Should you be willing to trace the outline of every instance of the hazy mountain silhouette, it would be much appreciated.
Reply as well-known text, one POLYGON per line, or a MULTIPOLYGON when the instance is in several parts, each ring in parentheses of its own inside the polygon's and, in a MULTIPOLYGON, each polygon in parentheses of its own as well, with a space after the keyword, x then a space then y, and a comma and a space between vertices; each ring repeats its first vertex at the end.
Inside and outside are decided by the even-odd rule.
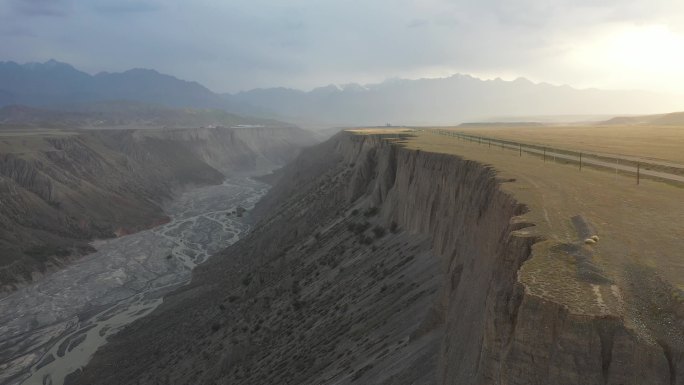
POLYGON ((120 73, 100 73, 94 76, 78 70, 68 64, 51 60, 44 63, 30 63, 21 65, 14 62, 0 62, 0 106, 15 104, 53 108, 72 104, 112 100, 129 100, 166 106, 221 109, 237 114, 272 118, 310 125, 431 124, 453 124, 469 121, 485 120, 503 116, 655 114, 684 109, 684 97, 637 91, 605 91, 594 89, 579 90, 566 86, 557 86, 541 83, 537 84, 521 78, 513 81, 495 80, 483 80, 465 75, 456 75, 446 78, 410 80, 396 79, 369 85, 350 84, 342 86, 331 85, 314 89, 308 92, 285 88, 257 89, 240 93, 219 95, 196 82, 186 81, 148 69, 134 69, 120 73))
POLYGON ((219 96, 198 83, 186 81, 148 69, 134 69, 119 73, 109 73, 103 72, 93 76, 78 70, 68 64, 51 60, 44 63, 30 63, 22 65, 12 62, 0 62, 0 105, 19 104, 37 106, 56 105, 107 100, 129 100, 159 104, 174 107, 182 107, 223 108, 227 106, 226 101, 219 96))
POLYGON ((396 79, 377 84, 363 86, 356 84, 323 87, 307 92, 281 88, 259 89, 226 96, 229 100, 242 102, 261 107, 300 122, 313 121, 343 125, 350 124, 451 124, 466 121, 484 120, 502 116, 557 115, 610 115, 632 113, 656 113, 684 109, 684 98, 640 91, 606 91, 594 89, 579 90, 566 86, 556 86, 542 83, 537 84, 522 78, 513 81, 495 80, 483 80, 465 75, 455 75, 447 78, 408 80, 396 79))

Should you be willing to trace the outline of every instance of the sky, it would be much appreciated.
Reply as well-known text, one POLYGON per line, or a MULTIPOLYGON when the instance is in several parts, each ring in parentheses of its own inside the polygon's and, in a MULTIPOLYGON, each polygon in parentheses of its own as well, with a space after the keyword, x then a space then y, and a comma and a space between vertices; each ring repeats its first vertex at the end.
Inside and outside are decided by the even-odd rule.
POLYGON ((195 80, 218 92, 233 92, 260 87, 282 86, 305 89, 328 84, 375 83, 390 78, 432 78, 461 73, 489 79, 499 77, 510 80, 523 76, 533 81, 572 85, 579 88, 636 89, 680 93, 684 90, 684 2, 674 0, 238 0, 0 0, 0 59, 21 62, 42 62, 53 58, 93 74, 102 71, 117 72, 133 68, 150 68, 188 80, 195 80))

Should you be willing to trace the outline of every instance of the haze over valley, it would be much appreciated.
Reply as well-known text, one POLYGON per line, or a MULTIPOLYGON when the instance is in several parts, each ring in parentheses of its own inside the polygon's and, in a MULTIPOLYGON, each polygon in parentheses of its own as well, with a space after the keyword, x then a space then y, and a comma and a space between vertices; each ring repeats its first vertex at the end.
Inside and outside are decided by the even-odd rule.
POLYGON ((458 0, 346 2, 208 1, 9 0, 0 4, 0 269, 0 385, 241 384, 345 385, 680 384, 684 378, 684 119, 684 6, 673 1, 476 1, 458 0))

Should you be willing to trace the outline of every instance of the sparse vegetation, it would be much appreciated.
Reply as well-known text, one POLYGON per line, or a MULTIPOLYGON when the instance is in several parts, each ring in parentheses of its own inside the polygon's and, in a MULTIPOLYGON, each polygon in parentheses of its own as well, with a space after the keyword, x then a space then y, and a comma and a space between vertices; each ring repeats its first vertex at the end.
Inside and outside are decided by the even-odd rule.
POLYGON ((372 230, 376 238, 382 238, 386 233, 386 231, 382 226, 376 225, 372 230))
POLYGON ((363 215, 366 217, 372 217, 378 214, 379 210, 378 208, 373 206, 374 207, 370 207, 364 211, 363 215))
POLYGON ((292 294, 297 295, 300 293, 299 281, 296 281, 296 280, 292 282, 291 289, 292 294))
POLYGON ((359 239, 360 243, 365 245, 369 245, 373 243, 373 238, 365 235, 361 235, 359 239))
POLYGON ((251 274, 247 274, 242 280, 241 282, 243 286, 247 286, 251 283, 252 279, 252 278, 251 274))
POLYGON ((348 229, 353 232, 357 234, 361 234, 365 232, 370 226, 370 223, 366 222, 362 222, 358 223, 356 222, 352 222, 348 224, 348 229))
POLYGON ((69 250, 63 247, 46 245, 41 245, 30 248, 25 251, 25 254, 39 261, 44 262, 50 257, 54 256, 59 257, 65 257, 71 254, 69 250))

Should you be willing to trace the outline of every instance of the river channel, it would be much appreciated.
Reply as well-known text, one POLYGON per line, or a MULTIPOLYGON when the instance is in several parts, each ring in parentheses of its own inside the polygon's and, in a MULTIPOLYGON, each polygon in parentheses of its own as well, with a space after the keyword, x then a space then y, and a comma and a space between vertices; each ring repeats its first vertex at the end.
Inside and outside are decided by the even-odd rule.
POLYGON ((118 238, 93 242, 96 251, 63 269, 0 299, 0 385, 41 384, 62 385, 68 376, 85 365, 99 347, 106 343, 107 338, 131 322, 152 312, 163 300, 164 294, 189 281, 192 269, 213 254, 235 242, 249 230, 247 218, 250 209, 267 192, 267 185, 248 178, 230 178, 221 185, 196 188, 184 192, 166 206, 166 211, 171 221, 158 227, 118 238), (249 210, 241 217, 235 212, 239 206, 249 210))

